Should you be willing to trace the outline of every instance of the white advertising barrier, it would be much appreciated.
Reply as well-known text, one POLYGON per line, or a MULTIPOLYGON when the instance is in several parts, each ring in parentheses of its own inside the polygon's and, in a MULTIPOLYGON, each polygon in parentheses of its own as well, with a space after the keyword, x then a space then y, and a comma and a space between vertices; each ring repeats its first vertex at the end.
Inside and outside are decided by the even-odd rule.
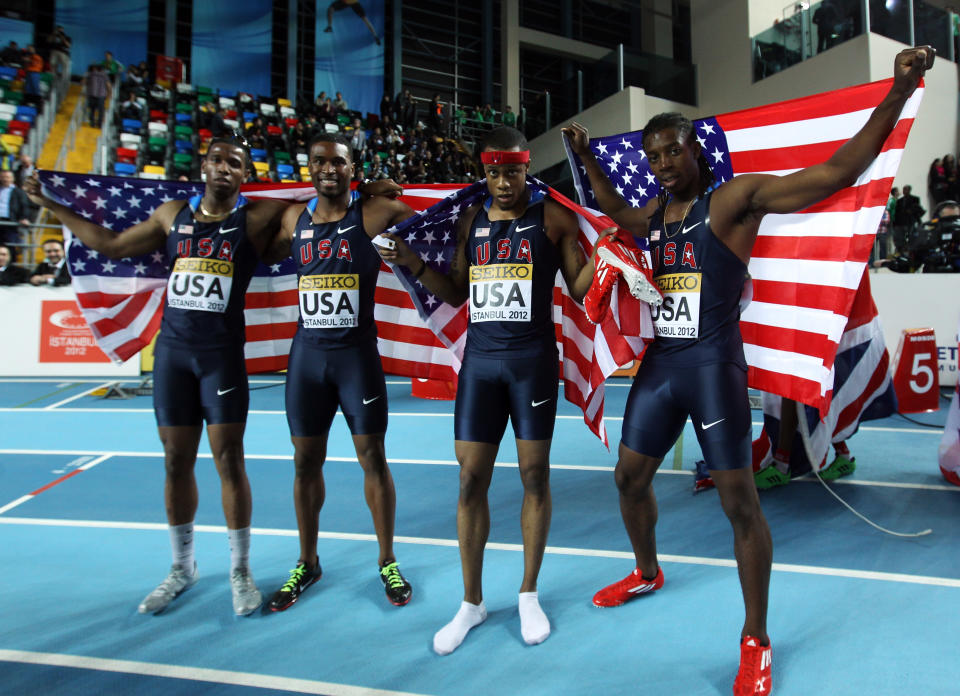
POLYGON ((960 274, 901 274, 889 272, 877 272, 870 275, 872 293, 878 308, 886 345, 892 359, 896 352, 903 329, 932 327, 935 331, 939 368, 939 385, 953 387, 958 381, 958 346, 957 323, 960 318, 960 274))
POLYGON ((76 297, 71 287, 60 287, 22 285, 11 287, 0 287, 0 324, 3 328, 0 343, 0 376, 100 376, 107 377, 136 376, 140 374, 140 355, 135 356, 121 365, 113 363, 95 344, 95 340, 76 304, 76 297))

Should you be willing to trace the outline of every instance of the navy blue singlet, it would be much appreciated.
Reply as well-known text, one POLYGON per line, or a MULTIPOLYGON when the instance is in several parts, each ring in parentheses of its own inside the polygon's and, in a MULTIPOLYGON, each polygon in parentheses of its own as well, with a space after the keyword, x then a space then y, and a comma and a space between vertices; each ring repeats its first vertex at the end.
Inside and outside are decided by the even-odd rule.
POLYGON ((245 343, 244 307, 246 291, 258 260, 256 251, 247 237, 245 207, 247 200, 240 195, 236 208, 223 220, 214 222, 198 221, 194 216, 202 196, 193 196, 178 213, 168 234, 166 248, 168 258, 172 259, 171 272, 167 287, 167 297, 158 340, 178 346, 199 349, 216 349, 245 343))
POLYGON ((710 226, 709 207, 712 196, 711 192, 694 202, 683 222, 664 224, 663 210, 658 209, 650 219, 649 240, 655 279, 665 297, 663 305, 652 310, 657 336, 644 357, 644 362, 667 360, 676 365, 690 365, 717 362, 733 362, 746 368, 739 325, 740 312, 739 302, 748 271, 742 261, 714 235, 710 226))
POLYGON ((478 211, 471 227, 468 240, 470 320, 464 353, 498 357, 518 358, 542 356, 545 350, 555 351, 555 333, 553 319, 553 290, 560 261, 559 251, 544 231, 544 206, 542 197, 531 201, 522 217, 512 220, 490 221, 487 211, 491 199, 478 211))
POLYGON ((314 223, 312 219, 318 199, 311 199, 297 221, 291 251, 298 268, 300 313, 297 338, 319 346, 349 346, 375 339, 374 296, 381 260, 363 226, 362 206, 358 200, 351 203, 344 218, 336 222, 314 223))

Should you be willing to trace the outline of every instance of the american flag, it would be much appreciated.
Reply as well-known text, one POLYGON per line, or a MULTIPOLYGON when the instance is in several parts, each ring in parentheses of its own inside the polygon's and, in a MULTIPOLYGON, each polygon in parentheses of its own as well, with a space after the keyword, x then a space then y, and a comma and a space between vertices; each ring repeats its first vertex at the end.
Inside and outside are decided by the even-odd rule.
MULTIPOLYGON (((639 311, 640 303, 630 296, 623 283, 619 283, 611 302, 611 311, 600 325, 593 325, 587 318, 584 308, 571 298, 560 273, 557 273, 554 290, 554 320, 566 399, 582 409, 586 424, 604 443, 608 443, 603 417, 604 380, 617 369, 632 362, 653 334, 652 322, 639 311)), ((422 260, 441 273, 449 271, 456 245, 456 222, 467 208, 482 201, 487 194, 486 181, 481 181, 459 191, 426 211, 397 225, 391 232, 403 238, 422 260)), ((466 304, 456 308, 446 305, 415 280, 407 268, 398 268, 399 274, 394 276, 408 293, 429 328, 450 351, 454 370, 458 371, 462 360, 468 320, 466 304)), ((600 231, 615 226, 611 220, 578 205, 536 179, 528 178, 527 185, 535 197, 547 196, 577 214, 580 230, 579 241, 585 255, 589 256, 600 231)))
MULTIPOLYGON (((752 283, 752 301, 741 316, 741 328, 751 387, 811 405, 825 415, 829 409, 834 379, 834 361, 875 234, 880 223, 906 140, 923 95, 922 82, 905 106, 879 155, 853 185, 806 209, 787 215, 767 215, 762 222, 749 267, 752 283)), ((719 183, 749 172, 784 175, 826 160, 864 125, 893 83, 887 80, 694 121, 696 135, 719 183)), ((620 194, 633 206, 642 206, 660 190, 642 151, 640 131, 591 139, 591 147, 620 194)), ((584 205, 595 202, 580 160, 568 150, 575 183, 584 205)))
MULTIPOLYGON (((78 302, 100 346, 111 359, 125 361, 147 345, 159 329, 170 265, 163 250, 140 257, 112 261, 71 237, 66 248, 78 302)), ((375 313, 382 362, 386 373, 453 382, 460 367, 467 323, 466 307, 452 308, 434 299, 410 278, 397 277, 385 264, 378 278, 375 313)), ((652 324, 635 309, 625 313, 623 326, 614 310, 599 327, 589 323, 581 306, 571 300, 558 274, 554 313, 567 399, 583 409, 586 423, 606 443, 603 419, 603 380, 620 366, 630 363, 652 333, 652 324)), ((202 193, 203 184, 45 172, 39 174, 46 193, 90 220, 117 231, 142 221, 161 203, 202 193)), ((259 265, 246 295, 246 362, 249 373, 284 370, 299 314, 296 269, 292 258, 279 264, 259 265)), ((441 270, 448 268, 456 242, 452 229, 457 214, 484 193, 483 183, 467 187, 452 185, 423 185, 405 189, 402 200, 421 213, 401 227, 402 233, 423 258, 441 270)), ((303 201, 316 195, 313 186, 301 184, 249 184, 241 189, 248 198, 267 197, 303 201)), ((552 197, 580 213, 581 244, 588 254, 599 231, 614 224, 608 219, 595 216, 551 190, 552 197)), ((624 289, 618 289, 611 306, 637 303, 624 289)), ((545 192, 542 183, 530 182, 545 192)))
MULTIPOLYGON (((821 420, 818 409, 807 406, 802 408, 808 427, 812 461, 797 437, 791 456, 791 475, 800 475, 815 467, 822 466, 831 444, 847 440, 857 431, 860 422, 887 417, 897 411, 897 401, 889 370, 890 360, 886 347, 877 310, 870 291, 869 274, 865 269, 852 306, 848 322, 841 339, 834 365, 835 379, 833 386, 833 398, 826 416, 821 420)), ((781 401, 779 397, 763 393, 764 428, 754 446, 754 468, 756 469, 772 456, 772 451, 778 441, 781 409, 781 401)))

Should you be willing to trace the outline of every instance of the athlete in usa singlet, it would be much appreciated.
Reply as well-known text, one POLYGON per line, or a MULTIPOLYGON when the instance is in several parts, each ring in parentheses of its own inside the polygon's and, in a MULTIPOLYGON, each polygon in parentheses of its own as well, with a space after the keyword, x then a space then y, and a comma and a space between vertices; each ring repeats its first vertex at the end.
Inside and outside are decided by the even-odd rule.
POLYGON ((234 210, 223 220, 212 222, 196 220, 195 214, 200 203, 200 196, 194 196, 177 214, 167 236, 166 250, 171 266, 160 332, 156 342, 154 376, 154 405, 159 425, 198 425, 204 418, 209 424, 245 422, 249 397, 243 350, 245 339, 244 305, 246 291, 257 263, 257 254, 247 236, 245 198, 241 195, 234 210))
POLYGON ((657 337, 646 351, 629 397, 623 425, 623 442, 633 450, 654 457, 663 457, 678 437, 689 414, 710 469, 739 468, 750 464, 751 426, 746 384, 746 365, 739 325, 739 303, 748 272, 744 264, 711 230, 709 211, 712 190, 695 201, 682 221, 665 225, 662 207, 649 220, 649 243, 655 278, 664 298, 663 306, 651 309, 657 337))
POLYGON ((479 209, 470 229, 467 245, 469 268, 469 320, 463 364, 459 377, 455 418, 455 437, 459 440, 499 443, 511 416, 518 439, 543 440, 552 438, 558 388, 558 357, 553 319, 553 291, 560 260, 559 250, 544 232, 544 207, 542 199, 532 200, 521 217, 513 220, 489 220, 489 201, 479 209))
POLYGON ((326 434, 339 404, 354 435, 385 432, 387 423, 387 401, 384 376, 376 344, 376 327, 374 319, 374 297, 381 261, 364 228, 360 201, 352 202, 342 220, 326 223, 314 223, 312 219, 318 199, 309 202, 297 221, 291 248, 298 270, 299 320, 291 351, 287 377, 286 406, 288 420, 293 436, 316 436, 326 434))

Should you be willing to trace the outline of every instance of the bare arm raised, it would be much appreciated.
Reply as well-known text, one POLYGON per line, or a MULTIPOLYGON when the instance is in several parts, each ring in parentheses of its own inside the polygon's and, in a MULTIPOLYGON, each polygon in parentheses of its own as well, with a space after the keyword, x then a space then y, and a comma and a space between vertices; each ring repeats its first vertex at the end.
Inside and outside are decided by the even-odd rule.
POLYGON ((884 142, 894 127, 906 101, 916 88, 925 71, 932 66, 935 52, 930 46, 905 49, 898 54, 895 61, 893 86, 860 131, 841 147, 825 162, 782 177, 767 175, 748 175, 737 177, 716 192, 711 205, 712 226, 717 236, 743 260, 748 260, 762 217, 769 213, 790 213, 818 202, 854 183, 880 152, 884 142))
POLYGON ((589 136, 586 127, 573 121, 569 126, 560 129, 570 144, 571 148, 580 158, 584 166, 595 196, 601 211, 612 219, 621 227, 631 232, 634 236, 642 237, 648 234, 648 220, 656 208, 656 199, 651 200, 643 209, 630 206, 616 190, 601 168, 589 146, 589 136))
POLYGON ((25 181, 23 187, 33 203, 50 209, 87 246, 113 259, 144 254, 161 248, 165 245, 168 231, 176 215, 186 201, 169 201, 159 206, 148 219, 124 230, 118 234, 75 213, 67 207, 44 196, 36 172, 30 178, 25 181))

